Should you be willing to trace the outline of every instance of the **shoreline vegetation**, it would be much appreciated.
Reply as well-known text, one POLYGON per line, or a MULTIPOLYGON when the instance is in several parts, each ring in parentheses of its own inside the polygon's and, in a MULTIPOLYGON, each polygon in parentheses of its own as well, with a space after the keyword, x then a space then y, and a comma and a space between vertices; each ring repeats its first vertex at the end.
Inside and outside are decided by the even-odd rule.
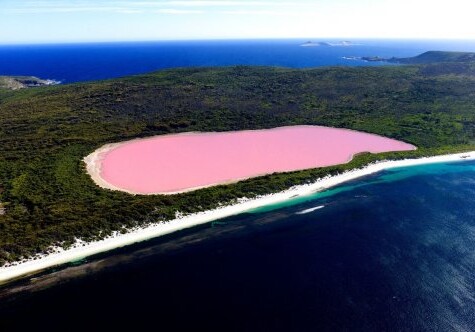
POLYGON ((77 239, 74 245, 67 249, 55 246, 49 254, 40 254, 20 262, 16 262, 0 267, 0 284, 25 276, 39 272, 48 268, 76 261, 90 256, 154 238, 188 228, 242 213, 257 208, 282 202, 294 198, 313 194, 350 181, 391 168, 406 167, 434 163, 454 162, 468 160, 475 160, 475 150, 469 152, 411 159, 393 160, 385 160, 373 163, 361 168, 352 169, 340 174, 324 177, 310 184, 295 186, 281 192, 250 198, 240 198, 237 203, 222 206, 215 209, 184 215, 177 213, 176 218, 172 220, 158 222, 142 227, 138 227, 122 234, 117 232, 101 240, 89 242, 77 239))
POLYGON ((144 228, 159 221, 174 220, 179 212, 186 215, 212 210, 248 199, 281 192, 295 186, 312 184, 318 179, 339 174, 383 160, 400 160, 475 151, 475 58, 469 54, 438 52, 419 57, 416 64, 376 67, 324 67, 309 69, 237 66, 228 67, 171 69, 153 73, 110 80, 14 90, 0 89, 0 267, 55 252, 52 248, 72 249, 78 240, 96 243, 115 234, 124 234, 131 230, 144 228), (287 173, 276 173, 239 182, 175 195, 134 195, 99 188, 86 172, 83 158, 105 144, 159 135, 198 131, 211 132, 263 129, 296 125, 315 125, 356 130, 404 141, 418 147, 415 151, 356 155, 350 163, 287 173))

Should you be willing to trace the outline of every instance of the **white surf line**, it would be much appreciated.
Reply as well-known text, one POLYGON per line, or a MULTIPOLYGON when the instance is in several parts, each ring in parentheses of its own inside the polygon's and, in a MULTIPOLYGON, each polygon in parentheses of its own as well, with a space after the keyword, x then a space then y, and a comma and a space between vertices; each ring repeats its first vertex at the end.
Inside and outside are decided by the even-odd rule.
POLYGON ((317 210, 321 209, 325 207, 324 205, 319 205, 321 206, 318 206, 311 208, 300 211, 295 213, 295 214, 300 215, 310 213, 317 210))
POLYGON ((392 161, 383 161, 371 164, 363 168, 351 170, 347 172, 333 176, 327 176, 318 180, 311 184, 296 186, 281 192, 262 196, 251 199, 243 198, 235 204, 220 207, 215 209, 178 217, 172 221, 160 222, 144 227, 134 229, 124 234, 117 233, 102 240, 87 243, 79 240, 69 249, 56 248, 55 252, 49 254, 37 255, 31 258, 16 262, 0 267, 0 283, 52 267, 118 248, 191 227, 238 214, 268 205, 284 202, 295 197, 313 194, 317 191, 323 190, 343 183, 352 180, 381 171, 386 169, 444 162, 451 162, 467 160, 475 160, 475 151, 470 152, 421 158, 392 161))

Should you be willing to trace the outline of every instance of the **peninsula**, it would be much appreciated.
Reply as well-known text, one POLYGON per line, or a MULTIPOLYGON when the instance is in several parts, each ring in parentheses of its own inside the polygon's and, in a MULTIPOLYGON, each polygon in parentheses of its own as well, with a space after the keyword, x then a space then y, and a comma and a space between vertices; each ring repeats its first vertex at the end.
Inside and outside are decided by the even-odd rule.
POLYGON ((38 87, 59 84, 59 81, 53 80, 48 80, 42 79, 32 76, 0 76, 0 89, 16 90, 21 89, 34 87, 38 87))
POLYGON ((378 56, 364 56, 360 57, 352 56, 343 57, 344 59, 353 60, 361 60, 371 62, 385 62, 399 64, 415 64, 419 65, 424 64, 443 63, 447 64, 466 63, 473 63, 475 60, 475 53, 469 52, 455 52, 433 51, 429 51, 414 57, 404 58, 398 58, 396 57, 386 58, 378 56))

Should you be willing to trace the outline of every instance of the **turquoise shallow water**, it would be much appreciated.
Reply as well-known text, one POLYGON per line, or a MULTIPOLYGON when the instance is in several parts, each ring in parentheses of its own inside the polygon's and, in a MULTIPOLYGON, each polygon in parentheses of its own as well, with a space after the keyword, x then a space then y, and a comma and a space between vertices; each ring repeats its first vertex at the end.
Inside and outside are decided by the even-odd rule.
POLYGON ((37 278, 33 281, 24 281, 0 290, 0 330, 36 326, 47 326, 51 330, 59 330, 73 321, 76 328, 90 329, 93 321, 95 328, 119 328, 131 322, 140 330, 156 326, 166 330, 247 331, 472 331, 475 321, 475 162, 443 163, 387 170, 317 194, 223 220, 214 226, 206 225, 97 257, 79 266, 71 266, 37 278), (325 207, 303 214, 298 213, 319 206, 325 207))
POLYGON ((457 162, 452 162, 450 163, 436 163, 407 167, 399 167, 386 170, 375 175, 370 175, 364 178, 364 180, 358 179, 346 183, 326 190, 309 195, 296 197, 283 202, 268 205, 249 211, 249 213, 263 213, 272 211, 287 207, 291 207, 308 202, 310 202, 332 196, 344 192, 350 191, 358 187, 371 185, 376 183, 393 182, 419 175, 438 175, 450 173, 455 173, 463 171, 475 171, 475 165, 457 162))
MULTIPOLYGON (((121 330, 132 323, 136 330, 276 331, 472 331, 475 322, 475 162, 436 164, 390 170, 354 181, 314 195, 299 198, 199 227, 85 260, 0 289, 0 331, 81 329, 86 330, 121 330), (325 207, 303 214, 297 213, 321 206, 325 207)), ((0 75, 34 75, 67 83, 111 78, 175 67, 245 65, 258 65, 303 68, 333 65, 344 66, 382 65, 342 58, 352 56, 411 57, 430 50, 475 51, 474 41, 389 41, 379 40, 359 41, 362 45, 346 48, 304 48, 297 46, 306 40, 281 41, 234 41, 5 46, 0 47, 0 75)))

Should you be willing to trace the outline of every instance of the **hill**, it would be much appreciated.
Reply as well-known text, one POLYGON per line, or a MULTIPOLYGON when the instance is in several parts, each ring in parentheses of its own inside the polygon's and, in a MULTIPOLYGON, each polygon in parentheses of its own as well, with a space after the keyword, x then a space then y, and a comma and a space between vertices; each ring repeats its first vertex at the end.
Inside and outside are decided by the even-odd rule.
MULTIPOLYGON (((124 231, 128 228, 174 217, 177 211, 188 213, 213 208, 224 202, 282 190, 296 184, 306 183, 327 174, 333 174, 383 158, 400 158, 475 150, 475 75, 472 70, 461 71, 449 64, 434 63, 429 65, 345 68, 292 69, 261 67, 238 67, 176 69, 119 79, 79 84, 51 86, 13 91, 0 90, 0 201, 4 213, 0 217, 0 264, 46 250, 51 245, 67 245, 79 237, 87 240, 98 239, 114 231, 124 231), (172 196, 136 196, 99 189, 85 173, 82 158, 103 144, 152 135, 190 131, 218 131, 266 128, 297 124, 312 124, 355 129, 403 140, 419 147, 418 151, 377 155, 362 154, 346 165, 282 174, 275 174, 240 182, 232 185, 220 186, 172 196)), ((468 70, 472 63, 463 63, 468 70)))
POLYGON ((425 64, 455 62, 464 63, 471 62, 475 62, 475 53, 463 52, 432 51, 429 51, 414 57, 406 58, 392 58, 387 61, 404 64, 425 64))

